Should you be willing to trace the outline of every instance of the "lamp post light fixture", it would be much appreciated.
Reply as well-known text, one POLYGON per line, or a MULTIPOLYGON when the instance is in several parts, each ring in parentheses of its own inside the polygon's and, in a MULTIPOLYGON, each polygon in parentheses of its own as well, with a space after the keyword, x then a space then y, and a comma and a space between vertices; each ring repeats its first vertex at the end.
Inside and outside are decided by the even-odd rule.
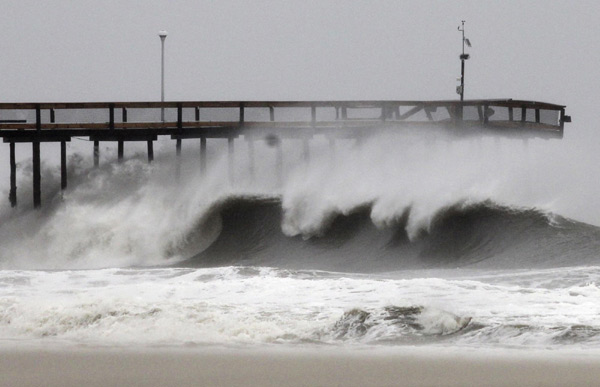
MULTIPOLYGON (((164 102, 164 98, 165 94, 164 89, 164 43, 166 38, 168 34, 168 32, 164 30, 162 30, 158 32, 158 36, 160 37, 161 41, 161 102, 164 102)), ((164 116, 164 107, 161 107, 161 120, 164 124, 165 119, 164 116)))

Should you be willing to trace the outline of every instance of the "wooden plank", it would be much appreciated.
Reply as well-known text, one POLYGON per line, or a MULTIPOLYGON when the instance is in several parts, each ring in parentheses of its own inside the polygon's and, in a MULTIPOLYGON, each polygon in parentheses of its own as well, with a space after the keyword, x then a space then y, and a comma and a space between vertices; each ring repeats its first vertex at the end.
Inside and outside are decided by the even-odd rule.
POLYGON ((34 141, 43 142, 55 142, 70 141, 70 136, 59 135, 59 137, 53 133, 47 133, 34 131, 29 133, 15 132, 14 135, 3 135, 4 139, 3 142, 8 143, 12 142, 19 143, 30 143, 34 141))
POLYGON ((102 142, 111 141, 115 141, 121 143, 127 142, 148 141, 153 141, 157 140, 157 135, 149 133, 134 133, 104 132, 100 132, 89 136, 90 141, 104 141, 102 142))

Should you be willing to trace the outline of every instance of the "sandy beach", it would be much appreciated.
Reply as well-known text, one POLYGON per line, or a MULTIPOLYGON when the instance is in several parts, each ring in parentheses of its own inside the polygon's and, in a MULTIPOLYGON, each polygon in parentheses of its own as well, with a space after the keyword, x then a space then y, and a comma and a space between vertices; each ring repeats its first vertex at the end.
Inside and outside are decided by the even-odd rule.
POLYGON ((29 349, 2 349, 0 365, 0 386, 192 386, 588 386, 595 385, 600 378, 600 359, 589 354, 572 354, 545 352, 467 350, 459 354, 458 350, 408 348, 384 350, 360 349, 234 349, 230 348, 174 349, 50 349, 29 349))

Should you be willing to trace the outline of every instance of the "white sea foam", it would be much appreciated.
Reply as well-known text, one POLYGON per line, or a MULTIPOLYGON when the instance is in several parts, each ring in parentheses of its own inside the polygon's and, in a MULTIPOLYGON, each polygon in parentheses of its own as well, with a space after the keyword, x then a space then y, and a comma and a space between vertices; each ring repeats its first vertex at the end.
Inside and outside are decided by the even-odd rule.
MULTIPOLYGON (((450 344, 460 346, 562 347, 566 345, 597 349, 600 342, 598 286, 591 282, 568 281, 560 286, 560 275, 551 271, 537 271, 537 278, 554 279, 554 286, 519 285, 519 280, 502 273, 481 273, 480 279, 440 278, 394 278, 386 276, 347 275, 322 272, 292 272, 275 269, 226 267, 213 269, 115 269, 49 272, 31 271, 0 271, 0 341, 5 344, 11 342, 35 343, 54 342, 80 344, 117 345, 250 344, 345 343, 349 341, 357 344, 396 343, 450 344), (352 335, 341 335, 337 328, 344 315, 353 310, 360 310, 369 315, 362 327, 352 335)), ((600 267, 587 269, 594 281, 600 281, 600 267)), ((578 278, 580 268, 572 268, 562 272, 578 278)))

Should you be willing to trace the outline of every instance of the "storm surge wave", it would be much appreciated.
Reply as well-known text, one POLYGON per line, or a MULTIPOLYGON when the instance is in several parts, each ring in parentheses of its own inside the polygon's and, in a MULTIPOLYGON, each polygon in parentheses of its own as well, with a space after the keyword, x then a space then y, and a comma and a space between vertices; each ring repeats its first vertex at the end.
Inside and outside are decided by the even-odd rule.
POLYGON ((419 229, 412 237, 407 229, 410 217, 410 206, 393 220, 384 225, 375 223, 372 218, 373 204, 367 204, 357 207, 346 213, 330 213, 310 235, 284 233, 293 217, 283 208, 280 200, 275 198, 236 197, 225 200, 213 209, 215 214, 207 218, 220 223, 221 233, 208 248, 182 264, 183 266, 206 267, 238 265, 359 272, 378 272, 409 269, 467 267, 492 269, 521 268, 542 268, 562 266, 597 265, 600 259, 600 228, 531 209, 519 209, 495 204, 490 201, 474 203, 458 203, 439 210, 433 217, 428 227, 419 229))
MULTIPOLYGON (((588 199, 573 192, 572 175, 560 152, 548 153, 552 144, 532 141, 525 147, 521 140, 451 138, 431 132, 429 136, 408 132, 378 136, 358 142, 338 140, 333 150, 326 139, 315 139, 311 144, 310 160, 305 160, 292 140, 284 143, 285 159, 281 160, 269 143, 256 143, 253 173, 249 173, 249 156, 242 148, 231 162, 221 143, 208 148, 208 169, 202 174, 195 147, 174 158, 170 142, 157 151, 155 162, 149 165, 142 153, 118 163, 114 154, 105 151, 99 167, 94 169, 90 155, 72 154, 69 160, 69 187, 60 192, 60 168, 44 163, 41 176, 44 183, 41 211, 31 208, 31 160, 19 164, 19 206, 11 209, 7 201, 0 202, 0 269, 90 269, 124 267, 210 267, 234 265, 326 270, 363 273, 426 268, 540 268, 599 264, 600 228, 568 219, 587 220, 581 209, 591 208, 588 199)), ((593 212, 588 217, 596 224, 593 212)))

